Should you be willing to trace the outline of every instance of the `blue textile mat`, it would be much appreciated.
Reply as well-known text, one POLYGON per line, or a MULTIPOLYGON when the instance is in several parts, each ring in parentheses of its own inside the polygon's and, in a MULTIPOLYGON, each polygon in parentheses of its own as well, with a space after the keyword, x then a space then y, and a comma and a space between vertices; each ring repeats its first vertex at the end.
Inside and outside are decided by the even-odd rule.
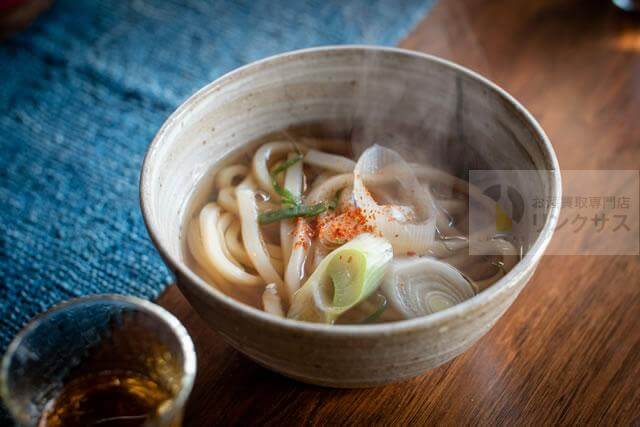
POLYGON ((154 298, 173 280, 149 241, 139 210, 138 193, 139 172, 146 147, 166 117, 191 93, 231 69, 263 57, 290 50, 319 45, 353 43, 394 45, 401 40, 426 13, 434 0, 339 0, 271 1, 140 0, 122 1, 100 0, 60 0, 28 30, 0 44, 0 354, 14 335, 30 317, 65 299, 92 293, 112 292, 154 298))

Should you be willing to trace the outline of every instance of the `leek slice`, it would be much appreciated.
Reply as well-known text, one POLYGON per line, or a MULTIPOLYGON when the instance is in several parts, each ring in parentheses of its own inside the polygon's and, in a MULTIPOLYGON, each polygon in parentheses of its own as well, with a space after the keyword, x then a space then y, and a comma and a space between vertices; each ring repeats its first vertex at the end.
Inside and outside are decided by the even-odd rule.
POLYGON ((356 206, 361 209, 382 236, 388 239, 393 246, 396 255, 402 255, 414 252, 420 255, 426 253, 434 241, 436 229, 437 208, 429 189, 421 186, 409 164, 395 151, 378 145, 374 145, 362 153, 354 170, 353 195, 356 206))
POLYGON ((447 309, 472 297, 476 294, 471 283, 454 267, 444 262, 429 258, 415 258, 403 260, 394 261, 385 279, 381 289, 393 307, 407 318, 413 318, 427 315, 447 309))
POLYGON ((379 286, 385 274, 393 255, 391 244, 386 239, 366 233, 360 235, 328 254, 321 262, 307 281, 293 296, 291 307, 288 313, 288 318, 323 323, 333 323, 342 314, 372 294, 379 286))

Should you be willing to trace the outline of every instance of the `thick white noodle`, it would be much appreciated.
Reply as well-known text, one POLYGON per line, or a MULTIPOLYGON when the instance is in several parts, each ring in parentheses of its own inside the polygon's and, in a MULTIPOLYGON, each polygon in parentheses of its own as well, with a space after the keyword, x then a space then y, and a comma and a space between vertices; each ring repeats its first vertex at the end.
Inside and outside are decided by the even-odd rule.
POLYGON ((341 174, 330 177, 319 185, 314 184, 312 189, 307 197, 309 204, 313 204, 333 199, 333 198, 337 192, 353 184, 353 173, 348 173, 346 174, 341 174))
POLYGON ((226 210, 236 215, 239 214, 237 206, 237 202, 235 198, 235 187, 229 186, 220 189, 218 193, 217 199, 217 203, 221 206, 226 210))
POLYGON ((278 141, 264 144, 258 149, 253 157, 252 166, 253 174, 259 188, 264 191, 268 192, 274 200, 280 200, 280 195, 278 195, 272 185, 269 167, 269 160, 273 157, 286 155, 287 153, 298 150, 295 144, 291 142, 278 141))
POLYGON ((218 230, 218 222, 220 217, 221 211, 217 204, 213 203, 209 203, 202 209, 199 219, 200 230, 202 244, 207 258, 219 273, 227 280, 232 283, 242 286, 246 286, 259 287, 265 285, 265 280, 258 276, 249 273, 228 259, 223 248, 223 242, 218 230))
POLYGON ((234 180, 241 180, 245 178, 249 172, 249 168, 245 165, 239 164, 233 164, 222 168, 216 175, 215 184, 218 189, 227 187, 234 186, 234 180))
POLYGON ((280 239, 284 265, 288 264, 290 258, 292 247, 294 228, 293 221, 285 219, 280 222, 280 239))
POLYGON ((441 170, 428 166, 412 163, 410 164, 416 175, 421 182, 426 182, 430 184, 435 183, 445 184, 458 192, 465 194, 477 201, 484 207, 492 211, 495 209, 495 202, 489 197, 482 193, 482 191, 476 186, 468 182, 441 170))
POLYGON ((238 221, 234 221, 227 230, 225 234, 225 241, 228 248, 231 253, 234 257, 236 259, 246 267, 249 268, 253 268, 253 265, 241 241, 240 236, 241 232, 240 228, 240 224, 238 221))
POLYGON ((303 218, 298 218, 294 234, 294 242, 285 273, 285 284, 288 301, 291 301, 293 294, 298 290, 305 275, 305 263, 307 259, 308 250, 310 246, 311 242, 306 232, 306 224, 303 218))
MULTIPOLYGON (((298 162, 286 169, 284 183, 284 188, 297 197, 301 197, 303 189, 303 166, 302 162, 298 162)), ((289 219, 280 221, 280 242, 282 250, 282 256, 284 264, 287 265, 291 252, 292 243, 293 239, 294 221, 289 219)), ((289 152, 288 159, 293 158, 297 154, 289 152)))
MULTIPOLYGON (((490 240, 472 242, 476 250, 489 256, 499 256, 501 260, 501 264, 497 272, 489 277, 478 280, 474 280, 474 284, 481 290, 485 289, 494 283, 502 277, 515 266, 519 259, 519 252, 512 243, 500 238, 495 238, 490 240)), ((450 256, 441 258, 443 261, 460 270, 464 270, 469 268, 480 261, 486 263, 483 259, 484 255, 470 255, 469 250, 461 249, 450 256)))
POLYGON ((210 261, 204 252, 202 244, 198 219, 193 219, 189 226, 187 237, 187 243, 191 254, 200 267, 210 278, 212 284, 213 284, 226 294, 231 294, 232 284, 223 277, 216 269, 214 265, 210 261))
POLYGON ((201 239, 201 235, 199 227, 199 219, 196 218, 191 221, 187 236, 187 243, 191 254, 196 262, 196 273, 202 276, 205 281, 214 286, 226 294, 242 302, 255 307, 260 307, 254 291, 252 287, 238 287, 224 278, 216 269, 205 254, 201 239))
POLYGON ((282 294, 284 286, 282 279, 273 265, 269 254, 263 242, 258 221, 258 211, 256 199, 256 189, 252 179, 246 179, 236 188, 236 197, 240 214, 241 230, 242 238, 245 249, 255 269, 266 283, 275 283, 278 288, 278 291, 282 294))
POLYGON ((237 260, 235 258, 229 250, 225 236, 227 230, 231 224, 234 220, 234 214, 227 212, 223 212, 220 216, 218 220, 217 225, 218 234, 221 244, 222 249, 227 259, 236 265, 240 267, 241 263, 237 260))
POLYGON ((233 164, 223 168, 216 174, 215 181, 216 188, 219 190, 216 202, 226 210, 237 215, 238 215, 237 203, 235 199, 235 188, 234 181, 243 179, 247 176, 249 169, 246 165, 238 164, 233 164))
MULTIPOLYGON (((438 233, 441 237, 445 236, 446 237, 454 236, 459 234, 457 229, 453 221, 453 216, 467 209, 467 205, 465 201, 457 199, 436 199, 434 200, 437 212, 436 223, 438 233)), ((424 186, 425 191, 430 191, 429 185, 424 186)))
POLYGON ((468 249, 471 242, 482 242, 493 239, 495 236, 495 228, 491 226, 477 232, 470 236, 460 232, 455 227, 451 227, 454 235, 435 240, 428 250, 428 255, 433 256, 440 259, 452 256, 464 249, 468 252, 468 249))
MULTIPOLYGON (((253 269, 253 264, 247 253, 241 240, 241 232, 239 220, 235 220, 228 228, 225 233, 224 237, 226 245, 229 251, 234 258, 247 268, 253 269)), ((271 244, 266 244, 272 263, 278 272, 282 275, 283 266, 283 262, 280 256, 280 249, 277 245, 271 244)))
POLYGON ((276 285, 273 283, 271 283, 266 286, 262 296, 263 309, 266 312, 279 317, 285 317, 284 311, 282 305, 282 301, 278 293, 276 285))
POLYGON ((313 179, 312 184, 309 189, 309 192, 311 192, 331 177, 335 175, 335 174, 325 171, 320 173, 313 179))
POLYGON ((348 158, 340 155, 332 154, 321 151, 311 149, 304 155, 304 162, 313 166, 339 173, 351 173, 355 167, 355 162, 348 158))
POLYGON ((436 258, 440 259, 452 256, 454 254, 459 250, 467 248, 469 244, 468 237, 460 235, 455 237, 444 239, 436 239, 428 250, 426 254, 436 258))

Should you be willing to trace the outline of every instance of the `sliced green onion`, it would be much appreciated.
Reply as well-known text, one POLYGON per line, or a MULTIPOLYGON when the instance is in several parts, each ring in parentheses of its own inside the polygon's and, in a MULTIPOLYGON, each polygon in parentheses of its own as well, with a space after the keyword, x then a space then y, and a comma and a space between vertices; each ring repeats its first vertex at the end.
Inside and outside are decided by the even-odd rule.
POLYGON ((300 217, 314 217, 326 211, 329 207, 327 203, 322 202, 314 205, 304 205, 300 204, 266 212, 259 214, 258 219, 259 223, 264 225, 267 224, 285 219, 300 217))
POLYGON ((282 187, 278 184, 276 179, 272 177, 272 184, 276 193, 280 195, 282 204, 286 206, 295 206, 301 203, 300 199, 294 195, 288 190, 282 187))
POLYGON ((371 295, 379 286, 393 255, 392 248, 388 240, 366 233, 360 235, 333 251, 324 258, 307 281, 293 296, 292 302, 288 317, 293 319, 324 323, 333 323, 339 316, 371 295))
POLYGON ((294 195, 288 190, 280 186, 277 181, 277 176, 304 158, 302 154, 297 155, 284 161, 279 164, 270 172, 271 180, 273 186, 276 193, 280 195, 282 199, 282 204, 286 206, 296 206, 302 203, 301 202, 300 199, 294 195))
POLYGON ((280 163, 271 171, 271 175, 276 176, 281 173, 287 170, 287 169, 303 159, 304 156, 301 154, 299 154, 295 156, 280 163))

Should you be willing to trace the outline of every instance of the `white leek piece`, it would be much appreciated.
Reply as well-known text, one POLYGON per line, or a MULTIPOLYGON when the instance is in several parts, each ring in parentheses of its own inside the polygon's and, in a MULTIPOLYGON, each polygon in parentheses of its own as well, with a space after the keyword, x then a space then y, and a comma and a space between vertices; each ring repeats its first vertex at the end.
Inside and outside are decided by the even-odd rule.
POLYGON ((346 157, 321 151, 311 149, 305 154, 304 161, 306 163, 318 167, 340 173, 351 173, 354 169, 355 165, 354 161, 346 157))
POLYGON ((353 194, 356 205, 367 215, 374 226, 392 245, 396 255, 404 255, 408 253, 424 254, 431 246, 435 237, 437 210, 429 190, 421 186, 411 167, 406 163, 398 153, 390 149, 375 145, 366 150, 360 157, 354 171, 353 194), (377 189, 379 194, 384 193, 384 200, 380 203, 373 197, 377 189), (376 188, 375 181, 380 182, 383 177, 384 187, 380 186, 376 188))
POLYGON ((387 240, 365 232, 333 251, 324 258, 306 282, 294 295, 288 317, 293 319, 324 323, 332 323, 342 314, 366 298, 377 289, 380 284, 393 255, 391 246, 387 240))
POLYGON ((226 210, 236 215, 239 215, 237 204, 237 201, 235 195, 235 191, 236 187, 228 186, 230 187, 220 188, 217 199, 217 203, 221 206, 226 210))
POLYGON ((385 279, 381 289, 388 299, 392 306, 407 318, 414 318, 434 313, 451 307, 475 295, 474 289, 467 279, 455 268, 448 264, 431 258, 416 258, 402 260, 393 262, 389 272, 385 279))

